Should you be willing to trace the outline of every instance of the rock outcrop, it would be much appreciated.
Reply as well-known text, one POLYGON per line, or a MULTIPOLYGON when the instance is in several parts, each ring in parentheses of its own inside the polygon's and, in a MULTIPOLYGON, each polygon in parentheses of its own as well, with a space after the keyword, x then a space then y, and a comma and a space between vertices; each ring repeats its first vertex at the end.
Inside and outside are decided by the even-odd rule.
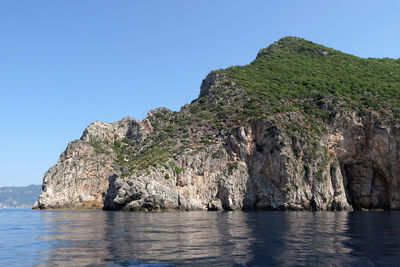
POLYGON ((102 208, 105 196, 105 193, 109 186, 108 177, 118 170, 118 165, 114 160, 116 155, 113 149, 105 144, 110 144, 114 142, 119 142, 125 138, 134 143, 139 143, 144 140, 148 132, 145 128, 142 123, 129 117, 126 117, 119 121, 114 123, 93 122, 86 128, 80 140, 75 140, 69 143, 66 150, 62 153, 56 165, 52 166, 46 173, 43 179, 42 192, 33 208, 102 208))
MULTIPOLYGON (((178 210, 232 210, 255 209, 278 210, 325 210, 400 209, 400 130, 397 121, 389 111, 378 113, 368 107, 353 108, 344 98, 337 100, 334 96, 317 94, 312 91, 303 99, 278 96, 281 105, 270 111, 271 101, 256 107, 252 91, 247 89, 240 77, 233 80, 232 73, 236 74, 238 67, 233 67, 228 71, 211 72, 203 81, 199 98, 177 112, 162 108, 150 112, 142 122, 128 117, 114 123, 93 122, 84 132, 81 138, 70 143, 56 165, 50 168, 43 179, 43 191, 35 205, 36 208, 102 208, 108 210, 143 211, 178 210)), ((283 53, 298 53, 305 50, 309 59, 325 60, 342 55, 337 51, 319 46, 310 48, 310 43, 297 38, 288 38, 260 51, 256 60, 280 58, 283 53), (280 45, 294 42, 294 47, 280 45)), ((304 81, 303 85, 307 90, 309 81, 304 81)))

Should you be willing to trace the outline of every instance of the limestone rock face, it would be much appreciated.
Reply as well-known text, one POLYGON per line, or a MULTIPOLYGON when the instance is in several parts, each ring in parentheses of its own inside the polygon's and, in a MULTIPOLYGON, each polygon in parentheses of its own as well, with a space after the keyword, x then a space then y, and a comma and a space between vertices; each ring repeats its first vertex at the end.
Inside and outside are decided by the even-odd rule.
POLYGON ((382 126, 378 122, 352 117, 355 119, 348 121, 342 121, 341 130, 333 132, 333 136, 344 136, 339 139, 339 147, 332 149, 333 155, 337 158, 336 163, 340 168, 340 174, 343 178, 348 200, 356 209, 400 209, 399 194, 400 169, 399 164, 400 149, 399 151, 400 132, 398 128, 391 126, 382 126))
POLYGON ((43 180, 43 191, 35 205, 39 208, 87 208, 91 207, 96 208, 101 208, 103 201, 103 193, 108 186, 106 179, 112 169, 112 161, 103 155, 97 155, 94 148, 90 145, 77 139, 69 144, 65 152, 63 152, 57 164, 53 166, 47 171, 43 180))
POLYGON ((199 98, 176 112, 163 108, 150 111, 142 122, 128 117, 113 123, 94 122, 88 126, 79 140, 72 141, 61 155, 57 163, 48 170, 43 179, 43 189, 35 208, 102 208, 108 210, 143 211, 182 210, 234 210, 255 209, 278 210, 327 210, 400 209, 400 138, 399 119, 394 117, 399 100, 387 101, 391 107, 378 106, 378 111, 372 109, 380 92, 385 89, 386 96, 398 91, 398 84, 387 82, 388 87, 372 90, 364 95, 351 95, 359 102, 336 96, 342 92, 363 94, 369 84, 356 85, 373 75, 373 69, 362 69, 371 66, 379 66, 379 75, 371 80, 378 88, 380 79, 398 80, 386 73, 396 66, 378 65, 393 63, 389 60, 371 60, 367 65, 365 60, 347 56, 343 53, 307 42, 295 37, 288 37, 260 51, 255 61, 246 67, 231 67, 224 71, 213 71, 202 82, 199 98), (355 79, 346 83, 345 77, 331 83, 323 74, 325 69, 332 71, 343 66, 349 69, 353 63, 358 67, 351 73, 355 79), (316 62, 319 67, 315 73, 325 78, 313 80, 313 75, 307 76, 316 62), (274 95, 271 89, 280 84, 286 96, 274 95), (276 69, 291 73, 289 77, 275 73, 276 69), (302 76, 292 81, 292 77, 302 72, 302 76), (350 86, 351 90, 343 90, 343 86, 350 86), (298 92, 309 94, 303 98, 298 92), (354 75, 364 70, 363 76, 354 75), (360 105, 363 100, 367 106, 360 105), (304 53, 297 57, 295 53, 304 53))
POLYGON ((146 137, 147 133, 144 128, 144 127, 140 121, 131 118, 128 116, 117 122, 111 123, 106 123, 97 121, 90 124, 85 130, 82 135, 81 140, 85 142, 90 142, 91 140, 110 141, 115 139, 119 139, 128 138, 136 142, 142 142, 146 137))
MULTIPOLYGON (((301 145, 278 129, 273 127, 266 122, 260 122, 251 127, 239 127, 234 135, 227 136, 221 144, 208 146, 204 152, 193 155, 181 155, 174 162, 185 171, 178 173, 169 172, 169 179, 165 179, 165 174, 158 171, 145 175, 120 177, 114 176, 110 182, 109 191, 106 195, 105 209, 140 210, 160 210, 164 209, 187 210, 281 209, 296 210, 349 210, 354 209, 399 209, 399 183, 400 176, 398 164, 399 151, 398 144, 400 140, 399 129, 382 127, 371 121, 361 119, 353 113, 347 111, 339 114, 336 121, 320 139, 318 146, 326 148, 323 153, 317 156, 309 166, 302 156, 306 153, 301 145)), ((290 114, 278 119, 299 119, 297 114, 290 114)))
POLYGON ((113 123, 94 122, 86 128, 80 140, 75 140, 69 143, 66 150, 62 153, 57 163, 48 170, 43 178, 42 192, 33 208, 102 208, 106 192, 109 186, 108 177, 120 168, 114 161, 115 155, 114 151, 105 145, 113 140, 120 140, 124 138, 128 138, 134 142, 140 142, 146 138, 148 132, 140 122, 129 117, 125 117, 120 121, 113 123))

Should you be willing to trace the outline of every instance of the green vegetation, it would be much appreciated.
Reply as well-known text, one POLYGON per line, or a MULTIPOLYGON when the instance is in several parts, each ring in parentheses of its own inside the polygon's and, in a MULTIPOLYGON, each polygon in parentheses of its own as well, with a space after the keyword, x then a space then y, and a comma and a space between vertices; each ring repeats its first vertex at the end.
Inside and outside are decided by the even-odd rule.
POLYGON ((105 149, 102 145, 102 142, 101 142, 97 140, 91 140, 90 139, 89 144, 92 145, 96 152, 96 153, 103 154, 109 154, 110 152, 105 149))
POLYGON ((343 53, 299 38, 288 37, 281 40, 260 52, 258 57, 251 64, 241 67, 232 67, 219 72, 225 72, 228 78, 234 80, 237 86, 245 89, 248 100, 242 103, 245 113, 255 117, 261 117, 266 114, 288 111, 297 111, 306 116, 328 119, 331 113, 326 107, 330 104, 339 103, 364 113, 368 113, 373 110, 385 115, 394 116, 397 120, 400 116, 400 60, 388 59, 365 59, 343 53))
POLYGON ((236 162, 230 163, 232 162, 228 163, 227 165, 229 169, 229 170, 238 169, 238 163, 236 162))
MULTIPOLYGON (((329 155, 326 147, 320 147, 319 140, 321 134, 327 133, 326 124, 334 121, 339 110, 344 108, 356 111, 359 115, 379 118, 381 122, 399 125, 400 119, 400 60, 386 59, 360 58, 295 37, 286 37, 260 51, 256 59, 246 66, 237 66, 215 71, 218 76, 216 86, 212 87, 210 96, 205 96, 184 107, 178 112, 159 110, 149 119, 153 131, 146 141, 139 149, 135 143, 126 138, 121 141, 111 142, 110 146, 116 155, 116 161, 131 173, 137 170, 142 170, 150 166, 180 173, 185 170, 169 164, 177 155, 185 153, 195 154, 210 146, 217 144, 234 129, 244 125, 249 125, 261 120, 268 122, 270 126, 264 134, 264 138, 276 138, 283 132, 302 146, 304 154, 294 149, 295 156, 311 163, 317 160, 319 169, 323 169, 329 165, 329 155), (285 119, 291 114, 297 114, 289 119, 285 119)), ((92 146, 99 152, 107 153, 102 144, 93 142, 92 146)), ((260 153, 266 153, 262 144, 255 144, 255 150, 260 153)), ((307 163, 303 168, 308 179, 310 174, 310 167, 307 163)), ((281 142, 270 151, 283 149, 285 142, 281 142)), ((230 170, 238 168, 237 162, 227 164, 230 170)), ((323 179, 323 171, 314 174, 318 180, 323 179)), ((211 157, 218 158, 224 154, 214 153, 211 157)))
POLYGON ((322 181, 323 179, 323 171, 321 168, 316 174, 316 178, 318 181, 322 181))
POLYGON ((175 173, 177 174, 182 173, 185 169, 186 168, 175 167, 175 173))

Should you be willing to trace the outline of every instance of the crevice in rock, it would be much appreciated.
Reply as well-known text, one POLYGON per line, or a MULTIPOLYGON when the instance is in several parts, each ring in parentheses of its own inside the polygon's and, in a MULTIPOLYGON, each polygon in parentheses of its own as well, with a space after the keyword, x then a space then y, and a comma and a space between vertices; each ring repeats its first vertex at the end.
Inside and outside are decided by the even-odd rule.
POLYGON ((390 204, 391 200, 390 195, 390 185, 387 177, 385 177, 384 173, 382 170, 373 168, 374 177, 373 175, 373 177, 371 189, 370 194, 371 209, 378 209, 382 208, 387 210, 390 209, 390 204))
POLYGON ((311 211, 315 211, 319 210, 318 205, 317 207, 317 203, 314 196, 313 195, 310 201, 310 205, 311 211))
POLYGON ((348 204, 352 206, 353 204, 352 198, 349 189, 349 181, 348 176, 346 173, 347 166, 345 164, 341 163, 339 164, 340 168, 340 171, 343 178, 343 185, 347 202, 348 204))
POLYGON ((117 204, 114 200, 118 193, 118 189, 116 186, 115 181, 118 176, 114 174, 114 175, 109 176, 108 180, 109 182, 109 186, 105 195, 103 205, 103 210, 122 210, 125 205, 117 204))

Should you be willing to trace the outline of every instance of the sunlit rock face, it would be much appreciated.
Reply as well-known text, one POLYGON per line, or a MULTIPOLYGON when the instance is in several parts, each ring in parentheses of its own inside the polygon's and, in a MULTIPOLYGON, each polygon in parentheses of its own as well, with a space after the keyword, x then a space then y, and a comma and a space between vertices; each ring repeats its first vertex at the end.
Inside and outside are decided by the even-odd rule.
POLYGON ((62 153, 57 163, 48 170, 43 178, 42 192, 33 208, 47 209, 52 208, 102 208, 106 192, 109 186, 108 177, 118 170, 118 166, 114 160, 116 156, 114 151, 111 147, 107 145, 114 141, 118 142, 125 138, 129 139, 132 143, 139 143, 144 140, 148 132, 140 122, 129 117, 125 117, 120 121, 113 123, 94 122, 86 128, 80 140, 75 140, 69 143, 66 150, 62 153))
POLYGON ((142 211, 183 210, 234 210, 255 209, 278 210, 327 210, 400 209, 400 139, 399 120, 394 113, 396 101, 387 101, 393 110, 381 107, 377 110, 370 109, 371 99, 380 95, 375 89, 363 95, 337 96, 342 90, 351 95, 356 87, 366 78, 356 74, 364 68, 368 78, 376 71, 380 71, 376 79, 388 84, 381 95, 393 93, 389 88, 400 88, 391 78, 385 81, 386 70, 396 68, 391 61, 362 59, 297 38, 287 37, 260 51, 256 60, 246 66, 211 72, 202 82, 199 98, 175 112, 162 108, 151 110, 142 122, 128 117, 114 123, 95 122, 88 126, 81 138, 70 143, 55 166, 50 168, 43 179, 43 189, 35 208, 101 208, 109 210, 142 211), (330 84, 330 72, 343 67, 342 71, 352 75, 349 83, 347 76, 333 77, 330 84), (282 80, 283 72, 275 73, 277 67, 293 74, 282 80), (343 62, 350 62, 358 67, 350 72, 343 62), (273 96, 274 85, 280 94, 273 96), (321 77, 327 78, 321 85, 321 77), (320 68, 312 69, 317 64, 320 68))
MULTIPOLYGON (((338 114, 337 120, 331 125, 327 125, 327 133, 320 137, 319 147, 326 147, 326 151, 320 152, 311 164, 303 157, 307 152, 304 147, 278 128, 266 122, 259 122, 249 127, 240 127, 231 134, 219 139, 218 143, 206 146, 203 151, 186 153, 169 160, 182 171, 178 173, 175 168, 165 169, 150 168, 134 174, 125 176, 114 159, 116 155, 112 149, 107 150, 101 141, 101 149, 93 145, 93 140, 101 140, 98 135, 93 139, 88 138, 86 132, 83 139, 71 142, 56 164, 45 175, 42 192, 36 205, 39 208, 92 208, 119 209, 129 211, 188 210, 286 209, 291 210, 338 210, 359 209, 399 209, 399 170, 398 163, 400 134, 396 127, 384 127, 346 111, 338 114)), ((137 128, 135 137, 146 136, 148 132, 141 123, 133 120, 134 124, 115 124, 118 130, 124 132, 116 140, 132 137, 132 132, 122 127, 133 127, 137 128)), ((280 120, 299 119, 297 114, 279 115, 280 120)), ((101 138, 114 135, 106 132, 102 126, 101 138)), ((106 130, 113 133, 114 127, 106 130)), ((139 137, 134 142, 143 142, 139 137)))

